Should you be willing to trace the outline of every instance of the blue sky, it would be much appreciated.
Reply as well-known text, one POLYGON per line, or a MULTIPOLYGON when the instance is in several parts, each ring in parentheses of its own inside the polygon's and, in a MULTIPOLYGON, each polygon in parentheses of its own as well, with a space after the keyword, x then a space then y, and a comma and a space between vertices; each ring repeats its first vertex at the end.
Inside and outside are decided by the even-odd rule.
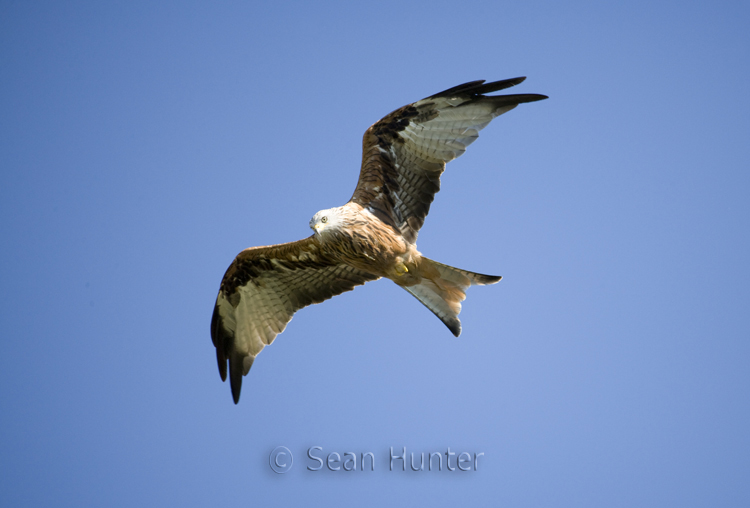
POLYGON ((180 506, 342 504, 545 506, 747 506, 750 501, 750 240, 750 131, 748 6, 740 2, 379 2, 209 2, 5 2, 0 3, 0 257, 2 353, 0 357, 0 504, 7 506, 180 506), (428 310, 390 281, 378 281, 302 311, 253 365, 237 407, 218 375, 208 329, 212 308, 224 270, 241 249, 308 237, 308 220, 318 210, 346 203, 356 184, 364 129, 393 109, 464 81, 529 76, 514 92, 547 94, 550 100, 521 106, 493 122, 464 156, 450 164, 417 245, 424 254, 444 263, 505 277, 498 285, 470 289, 462 314, 463 334, 456 339, 428 310), (477 471, 388 472, 389 447, 398 451, 483 453, 477 471), (374 453, 375 472, 308 471, 307 450, 315 445, 328 452, 374 453), (269 468, 269 453, 284 445, 294 454, 294 468, 279 476, 269 468))

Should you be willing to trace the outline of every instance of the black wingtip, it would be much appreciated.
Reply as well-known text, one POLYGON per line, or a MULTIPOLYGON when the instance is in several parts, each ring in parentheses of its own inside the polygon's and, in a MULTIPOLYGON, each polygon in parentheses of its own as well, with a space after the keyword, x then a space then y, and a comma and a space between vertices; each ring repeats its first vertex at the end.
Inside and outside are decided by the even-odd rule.
POLYGON ((549 97, 545 95, 541 94, 526 94, 529 98, 529 100, 525 102, 533 102, 548 99, 549 97))
POLYGON ((429 97, 430 98, 435 98, 448 96, 467 95, 480 95, 506 89, 522 83, 527 77, 518 77, 487 83, 483 80, 478 80, 465 83, 440 92, 429 97))
POLYGON ((217 304, 214 308, 214 313, 211 319, 211 341, 213 342, 216 349, 216 363, 219 367, 219 375, 222 381, 227 381, 227 359, 225 351, 225 341, 221 331, 221 318, 219 315, 219 307, 217 304))
POLYGON ((476 88, 481 87, 485 80, 477 80, 461 84, 442 91, 430 96, 429 98, 436 98, 440 97, 458 95, 468 93, 472 93, 469 91, 476 88))
POLYGON ((470 92, 478 95, 490 93, 496 91, 503 90, 515 86, 521 83, 526 80, 526 76, 522 77, 519 77, 502 80, 497 81, 484 84, 475 88, 475 89, 470 92))
POLYGON ((221 351, 217 348, 217 363, 220 375, 222 382, 225 382, 227 377, 227 359, 223 356, 221 351))
POLYGON ((549 96, 538 94, 513 94, 509 95, 489 96, 483 97, 487 100, 490 100, 497 105, 530 103, 547 99, 549 96))
POLYGON ((210 330, 211 334, 212 342, 215 347, 217 347, 218 341, 218 326, 219 322, 218 305, 215 305, 213 311, 211 322, 211 326, 210 330))
POLYGON ((229 373, 232 396, 235 404, 239 403, 242 383, 243 371, 243 361, 244 357, 235 353, 231 355, 229 362, 229 373))
POLYGON ((489 285, 494 284, 502 280, 502 276, 489 275, 483 274, 473 273, 474 277, 473 284, 484 285, 489 285))
POLYGON ((222 333, 221 321, 218 309, 218 304, 214 308, 211 324, 211 333, 212 341, 216 349, 217 363, 220 375, 222 381, 226 381, 227 373, 226 341, 222 333))
POLYGON ((254 356, 239 354, 233 352, 229 360, 229 370, 230 382, 233 399, 235 404, 239 402, 243 376, 248 373, 254 362, 254 356))
POLYGON ((448 319, 442 320, 444 324, 448 327, 455 337, 459 337, 461 333, 461 324, 459 319, 454 317, 448 319))

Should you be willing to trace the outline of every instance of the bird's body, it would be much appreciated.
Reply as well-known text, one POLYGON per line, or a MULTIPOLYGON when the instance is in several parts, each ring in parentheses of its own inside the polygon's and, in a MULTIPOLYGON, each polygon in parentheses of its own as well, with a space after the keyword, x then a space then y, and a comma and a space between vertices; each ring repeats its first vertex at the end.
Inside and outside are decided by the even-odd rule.
POLYGON ((482 94, 514 86, 526 78, 515 78, 486 84, 482 80, 460 85, 394 111, 368 129, 363 137, 363 158, 359 181, 351 200, 343 206, 322 210, 314 215, 309 224, 315 233, 309 238, 285 244, 246 249, 237 256, 222 280, 212 319, 211 332, 222 380, 226 379, 228 363, 234 401, 238 402, 242 378, 250 369, 257 354, 281 332, 297 310, 314 303, 318 303, 371 280, 388 278, 411 293, 441 319, 456 337, 462 332, 458 315, 468 286, 498 283, 500 277, 479 274, 441 264, 423 256, 416 248, 417 236, 440 184, 440 177, 447 162, 459 156, 493 118, 524 102, 533 102, 547 97, 534 94, 487 96, 482 94))
POLYGON ((311 226, 316 232, 314 238, 327 250, 333 252, 337 260, 377 276, 393 279, 405 275, 401 267, 413 264, 420 255, 415 245, 407 242, 389 226, 380 221, 366 207, 350 202, 343 206, 319 212, 316 216, 325 217, 328 221, 315 223, 311 226))

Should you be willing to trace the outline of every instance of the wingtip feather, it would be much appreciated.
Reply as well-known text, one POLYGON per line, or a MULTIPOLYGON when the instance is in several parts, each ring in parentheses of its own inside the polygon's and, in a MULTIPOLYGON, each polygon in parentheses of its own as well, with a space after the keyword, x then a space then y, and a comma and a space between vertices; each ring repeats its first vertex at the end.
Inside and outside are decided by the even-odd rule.
POLYGON ((445 90, 431 96, 429 98, 463 95, 480 95, 502 90, 515 86, 526 80, 526 76, 523 76, 486 83, 485 80, 477 80, 461 84, 445 90))
POLYGON ((224 357, 222 353, 217 347, 217 362, 220 375, 222 382, 225 382, 227 377, 227 360, 225 356, 224 357))
POLYGON ((220 375, 222 381, 226 381, 227 375, 227 360, 225 348, 225 343, 221 331, 221 321, 218 310, 218 305, 215 305, 211 322, 211 333, 212 341, 216 349, 217 363, 220 375))
POLYGON ((449 329, 455 337, 459 337, 461 333, 462 329, 460 320, 456 318, 452 318, 443 320, 441 317, 441 319, 443 322, 449 329))
POLYGON ((239 403, 242 383, 243 371, 243 356, 234 353, 229 360, 229 368, 231 391, 235 405, 239 403))
POLYGON ((490 93, 496 91, 503 90, 515 86, 521 83, 527 79, 524 75, 523 77, 519 77, 496 81, 488 83, 483 84, 472 91, 472 93, 479 94, 485 94, 490 93))
POLYGON ((489 285, 494 284, 502 280, 502 276, 498 276, 481 274, 474 274, 476 278, 474 283, 481 285, 489 285))

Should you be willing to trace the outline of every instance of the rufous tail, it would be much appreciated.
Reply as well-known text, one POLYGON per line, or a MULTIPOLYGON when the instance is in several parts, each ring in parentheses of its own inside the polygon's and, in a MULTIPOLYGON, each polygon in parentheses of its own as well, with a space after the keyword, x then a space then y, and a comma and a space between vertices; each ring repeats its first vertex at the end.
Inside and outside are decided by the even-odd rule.
POLYGON ((461 303, 466 297, 465 291, 472 285, 485 285, 497 283, 503 277, 480 274, 453 267, 422 257, 419 267, 419 274, 422 280, 417 284, 403 287, 436 315, 450 330, 457 338, 461 332, 461 323, 458 317, 461 310, 461 303))

